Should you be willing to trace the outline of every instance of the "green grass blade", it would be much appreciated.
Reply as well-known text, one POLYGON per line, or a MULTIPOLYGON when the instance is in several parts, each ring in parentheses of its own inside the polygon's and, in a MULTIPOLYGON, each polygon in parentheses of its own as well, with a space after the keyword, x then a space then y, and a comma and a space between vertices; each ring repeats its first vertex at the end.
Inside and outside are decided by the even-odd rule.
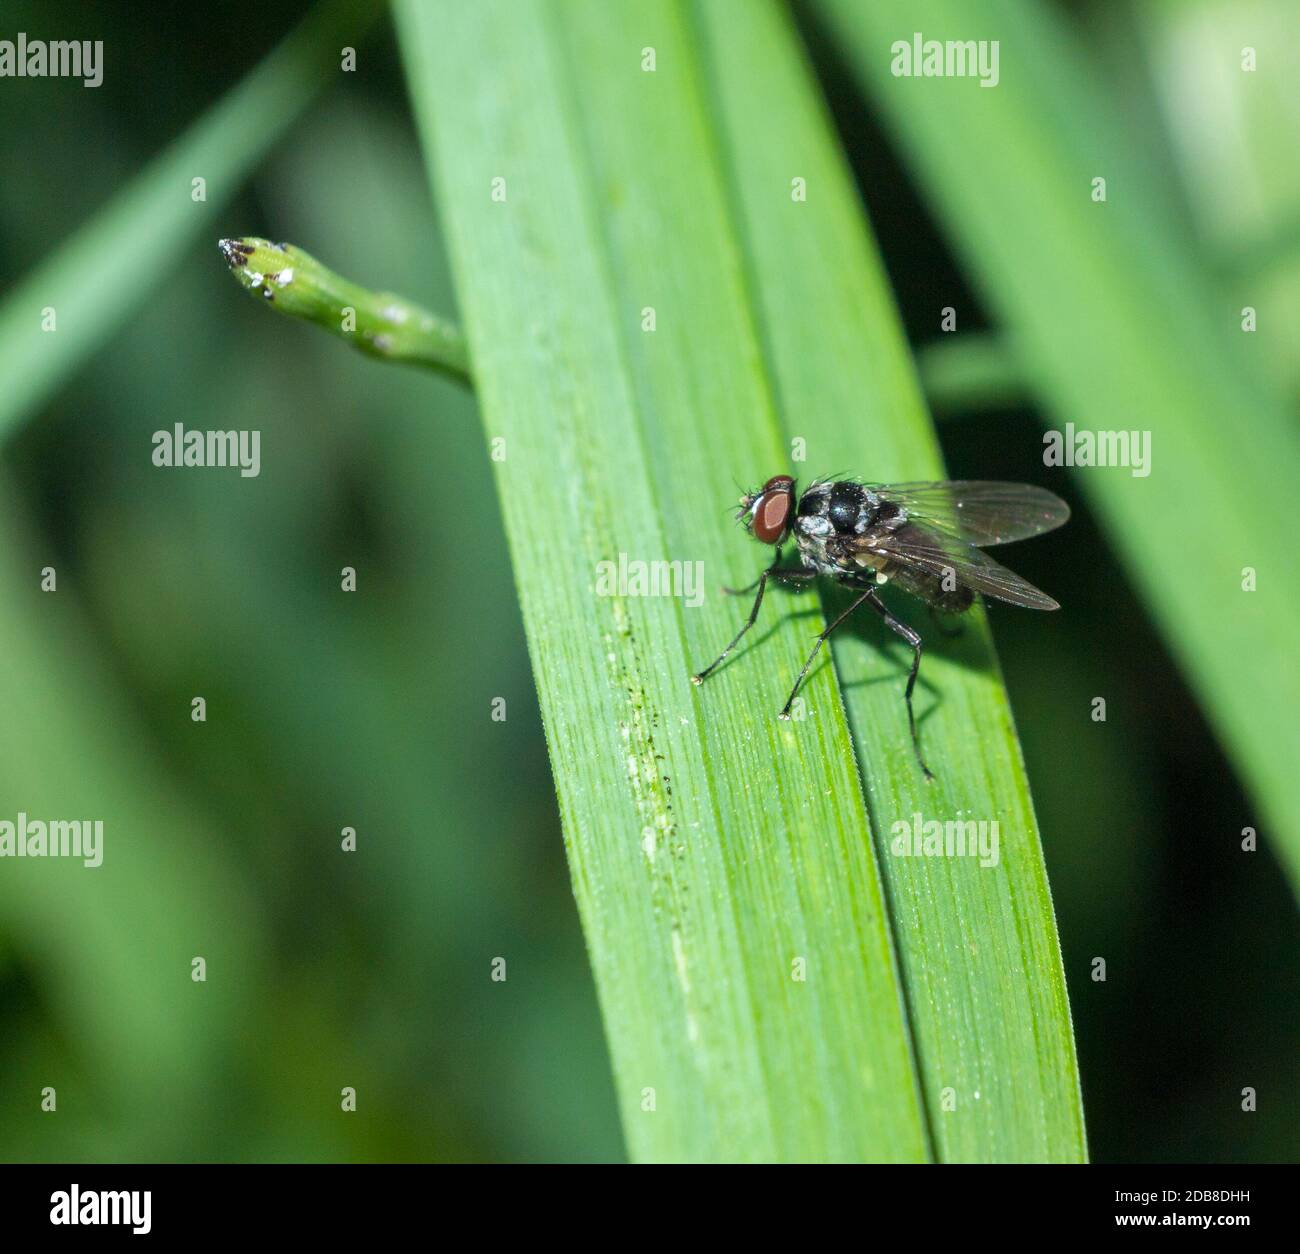
MULTIPOLYGON (((205 813, 149 755, 150 730, 115 685, 115 675, 97 657, 96 631, 60 568, 58 593, 42 592, 34 577, 49 549, 25 524, 23 498, 7 475, 0 475, 0 709, 0 792, 7 800, 0 818, 13 825, 20 811, 33 819, 101 821, 100 865, 89 868, 73 858, 5 857, 0 882, 0 924, 15 946, 39 971, 39 991, 67 1043, 95 1078, 94 1108, 101 1113, 126 1107, 145 1086, 179 1121, 147 1144, 133 1141, 114 1150, 118 1156, 193 1155, 189 1118, 205 1099, 201 1088, 265 992, 218 974, 252 969, 259 947, 267 944, 244 868, 205 813), (202 956, 214 972, 213 982, 197 987, 189 978, 192 957, 202 956)), ((33 1148, 49 1144, 39 1106, 6 1091, 5 1119, 33 1148)), ((64 1073, 53 1064, 40 1084, 54 1083, 65 1101, 64 1073)), ((68 1152, 94 1158, 95 1150, 79 1144, 68 1152)))
POLYGON ((820 618, 773 615, 761 649, 699 691, 687 679, 732 630, 737 608, 716 595, 719 582, 754 569, 755 549, 722 514, 737 475, 750 481, 785 461, 715 165, 687 34, 676 6, 401 3, 395 6, 419 121, 432 152, 488 436, 504 440, 498 478, 578 900, 606 1022, 627 1141, 636 1159, 918 1159, 926 1156, 924 1123, 852 743, 829 668, 812 678, 809 719, 782 725, 773 715, 820 618), (671 597, 597 594, 598 564, 627 559, 703 561, 707 611, 671 597), (658 234, 675 212, 691 224, 674 249, 657 251, 658 234), (641 48, 658 48, 659 70, 641 71, 641 48), (642 331, 645 308, 657 310, 657 330, 642 331), (629 112, 611 134, 613 100, 629 112))
POLYGON ((331 73, 339 73, 339 46, 345 34, 354 39, 378 11, 375 0, 341 0, 322 6, 217 105, 187 131, 77 233, 8 293, 0 306, 0 376, 7 384, 0 392, 0 439, 35 409, 108 338, 166 276, 187 245, 205 230, 249 173, 287 129, 331 73), (206 200, 192 199, 192 179, 204 178, 206 200), (53 310, 53 330, 47 329, 45 310, 53 310))
MULTIPOLYGON (((1261 811, 1241 818, 1271 841, 1294 883, 1300 887, 1300 672, 1294 660, 1294 625, 1300 618, 1300 556, 1292 539, 1294 475, 1300 452, 1292 418, 1275 390, 1266 345, 1241 330, 1241 306, 1209 282, 1185 233, 1127 139, 1123 118, 1059 15, 1031 0, 988 0, 976 13, 958 0, 863 4, 850 0, 816 0, 815 5, 898 136, 985 301, 1015 341, 1019 359, 1054 428, 1151 432, 1151 474, 1137 478, 1125 468, 1083 468, 1076 476, 1261 811), (893 77, 890 44, 916 30, 935 37, 1000 40, 1000 83, 987 91, 974 79, 893 77), (1108 179, 1106 203, 1092 200, 1092 179, 1108 179)), ((1223 833, 1225 857, 1238 856, 1239 832, 1223 833)), ((1286 73, 1277 61, 1258 73, 1286 73)))
POLYGON ((917 355, 917 366, 926 400, 933 411, 945 417, 962 415, 985 409, 1012 408, 1029 403, 1029 389, 1013 347, 1001 337, 990 333, 969 333, 958 336, 949 336, 926 345, 917 355))
MULTIPOLYGON (((898 1017, 861 795, 830 667, 814 673, 808 721, 782 726, 772 717, 820 619, 783 601, 761 646, 692 699, 682 680, 724 642, 739 613, 711 595, 707 616, 647 597, 593 598, 594 564, 615 557, 704 557, 709 585, 748 580, 762 558, 715 511, 735 494, 731 475, 753 483, 788 463, 771 391, 804 390, 828 453, 844 387, 863 386, 895 443, 891 465, 928 469, 938 460, 887 292, 788 31, 763 8, 740 40, 708 35, 730 10, 651 4, 631 18, 615 6, 485 6, 471 15, 406 4, 397 6, 418 112, 433 151, 488 432, 507 441, 499 476, 579 901, 605 1015, 629 1143, 637 1158, 914 1157, 924 1149, 904 1023, 898 1017), (774 239, 790 206, 790 171, 779 173, 758 242, 725 177, 724 147, 757 161, 751 138, 730 132, 755 121, 746 83, 780 84, 791 143, 816 166, 831 209, 810 216, 799 244, 848 265, 833 302, 815 313, 808 341, 837 327, 877 369, 818 385, 832 349, 814 347, 815 369, 789 369, 808 344, 773 332, 772 303, 798 285, 788 262, 773 261, 767 290, 745 268, 774 239), (812 947, 817 979, 790 985, 790 960, 812 947), (670 1076, 675 1101, 668 1120, 653 1075, 670 1076), (642 1109, 644 1087, 656 1087, 657 1113, 642 1109)), ((940 1151, 949 1157, 1081 1157, 1083 1150, 1069 1020, 1036 833, 996 666, 979 627, 966 663, 942 668, 958 699, 938 743, 950 780, 924 798, 927 817, 946 817, 965 803, 1012 831, 1001 871, 888 871, 913 914, 902 941, 914 973, 925 1082, 940 1151), (973 719, 993 728, 992 749, 954 751, 973 719), (957 1090, 957 1110, 940 1115, 946 1086, 957 1090)), ((896 685, 888 695, 853 695, 878 820, 921 795, 896 685)), ((852 673, 881 657, 853 642, 842 652, 852 673)), ((864 462, 869 432, 838 446, 864 462)))
MULTIPOLYGON (((961 646, 947 649, 914 602, 897 607, 928 639, 918 706, 926 752, 939 780, 928 787, 914 769, 901 688, 910 652, 893 648, 882 625, 836 636, 835 657, 859 751, 889 896, 937 1156, 945 1160, 1079 1160, 1086 1155, 1077 1070, 1063 971, 1038 831, 1007 699, 983 614, 969 616, 961 646), (999 864, 985 868, 970 858, 897 856, 891 851, 896 823, 912 826, 916 814, 926 822, 986 821, 999 824, 999 864)), ((773 7, 734 0, 705 0, 697 5, 738 216, 743 221, 746 257, 788 437, 805 442, 810 472, 851 468, 876 480, 943 478, 943 467, 884 272, 821 104, 785 19, 773 7), (791 177, 806 179, 807 201, 791 200, 791 177)))
POLYGON ((1300 393, 1300 195, 1300 94, 1295 91, 1295 72, 1300 63, 1300 26, 1294 4, 1243 5, 1225 0, 1189 5, 1183 0, 1156 0, 1115 15, 1127 19, 1115 37, 1138 53, 1169 138, 1177 182, 1185 188, 1202 245, 1211 251, 1239 305, 1251 304, 1267 310, 1256 333, 1280 387, 1294 404, 1300 393), (1246 48, 1254 49, 1256 69, 1243 72, 1240 61, 1246 48))

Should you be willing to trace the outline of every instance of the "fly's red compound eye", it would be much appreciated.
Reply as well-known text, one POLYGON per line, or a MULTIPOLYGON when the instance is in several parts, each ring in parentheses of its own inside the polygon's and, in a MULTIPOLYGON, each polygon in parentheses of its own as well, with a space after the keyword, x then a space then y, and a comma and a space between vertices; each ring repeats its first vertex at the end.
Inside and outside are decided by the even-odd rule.
POLYGON ((793 506, 793 479, 788 476, 775 476, 768 480, 754 507, 752 531, 755 538, 766 544, 777 544, 786 533, 793 506))

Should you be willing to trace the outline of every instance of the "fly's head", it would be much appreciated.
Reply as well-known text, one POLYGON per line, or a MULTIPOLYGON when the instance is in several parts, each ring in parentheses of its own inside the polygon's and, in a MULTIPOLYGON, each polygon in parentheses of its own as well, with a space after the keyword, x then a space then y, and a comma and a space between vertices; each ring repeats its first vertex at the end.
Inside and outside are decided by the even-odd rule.
POLYGON ((769 479, 760 490, 741 496, 738 519, 750 534, 764 544, 778 546, 789 534, 795 514, 795 480, 787 475, 777 475, 769 479))

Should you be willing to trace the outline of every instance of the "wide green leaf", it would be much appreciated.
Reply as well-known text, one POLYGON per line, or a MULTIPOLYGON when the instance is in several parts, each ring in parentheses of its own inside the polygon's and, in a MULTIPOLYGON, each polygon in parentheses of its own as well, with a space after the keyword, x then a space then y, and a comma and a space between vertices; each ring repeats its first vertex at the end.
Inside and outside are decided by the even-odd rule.
POLYGON ((942 782, 928 787, 913 762, 896 664, 856 638, 836 650, 859 740, 850 739, 832 666, 813 671, 804 719, 782 724, 774 716, 822 618, 814 600, 773 596, 752 644, 698 692, 686 682, 738 626, 745 605, 717 596, 718 583, 748 583, 764 558, 725 515, 737 489, 788 467, 793 435, 867 473, 937 473, 939 462, 887 289, 791 31, 767 5, 407 4, 395 7, 419 119, 431 153, 514 560, 574 881, 611 1045, 626 1135, 638 1159, 912 1159, 927 1155, 924 1106, 943 1157, 1077 1157, 1084 1152, 1069 1020, 1037 838, 1006 702, 981 622, 950 661, 936 660, 926 690, 943 694, 924 732, 942 782), (999 866, 905 864, 887 852, 894 820, 996 820, 1005 832, 999 866), (601 586, 601 562, 703 562, 705 605, 601 586), (890 881, 907 989, 898 986, 858 765, 861 759, 890 881), (913 1014, 924 1094, 918 1093, 903 999, 913 1014), (808 201, 792 199, 793 177, 807 177, 808 201))
MULTIPOLYGON (((830 672, 822 671, 808 690, 815 717, 781 725, 759 672, 734 699, 735 674, 698 693, 687 680, 732 629, 735 606, 708 613, 680 598, 598 588, 602 562, 680 561, 707 581, 711 611, 722 574, 745 569, 755 555, 720 513, 738 473, 749 481, 784 457, 737 266, 735 240, 711 157, 685 30, 671 5, 622 6, 411 4, 396 8, 419 118, 437 158, 437 180, 488 435, 499 440, 498 478, 578 899, 613 1054, 618 1095, 629 1146, 637 1159, 916 1159, 925 1156, 924 1126, 854 754, 830 672), (611 89, 627 108, 655 110, 656 133, 623 122, 643 161, 616 173, 595 150, 611 89), (670 204, 689 214, 679 247, 650 261, 650 243, 639 249, 641 285, 606 230, 617 216, 629 232, 659 232, 670 204), (657 45, 661 69, 641 71, 641 48, 657 45), (646 308, 656 310, 656 330, 642 331, 646 308)), ((767 666, 789 676, 802 660, 809 622, 784 622, 763 647, 767 666)))

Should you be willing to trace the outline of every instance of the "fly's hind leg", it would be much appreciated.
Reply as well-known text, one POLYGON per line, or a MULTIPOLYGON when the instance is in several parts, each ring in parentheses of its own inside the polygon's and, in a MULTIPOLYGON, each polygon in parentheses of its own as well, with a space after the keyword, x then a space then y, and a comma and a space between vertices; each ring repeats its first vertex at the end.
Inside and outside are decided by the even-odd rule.
POLYGON ((888 627, 907 642, 913 649, 913 659, 905 692, 905 697, 915 756, 927 780, 933 781, 935 777, 926 764, 922 755, 913 706, 913 693, 917 678, 923 649, 922 638, 915 630, 895 617, 871 589, 863 596, 881 616, 888 627))

